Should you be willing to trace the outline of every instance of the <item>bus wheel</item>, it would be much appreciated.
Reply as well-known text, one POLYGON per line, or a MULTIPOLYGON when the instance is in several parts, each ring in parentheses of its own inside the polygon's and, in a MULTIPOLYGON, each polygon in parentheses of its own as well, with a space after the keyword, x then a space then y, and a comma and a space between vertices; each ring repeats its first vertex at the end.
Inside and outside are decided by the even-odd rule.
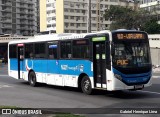
POLYGON ((37 83, 36 82, 36 76, 34 72, 33 71, 29 73, 29 84, 34 87, 35 87, 37 83))
POLYGON ((83 92, 84 93, 90 95, 92 92, 92 88, 90 78, 89 80, 88 76, 84 76, 81 82, 81 88, 83 92))

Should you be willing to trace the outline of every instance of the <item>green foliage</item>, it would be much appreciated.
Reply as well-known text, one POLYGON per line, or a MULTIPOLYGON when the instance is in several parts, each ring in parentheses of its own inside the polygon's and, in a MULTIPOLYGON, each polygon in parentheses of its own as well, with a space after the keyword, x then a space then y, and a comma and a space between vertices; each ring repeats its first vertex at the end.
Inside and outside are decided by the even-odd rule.
POLYGON ((157 25, 157 20, 155 19, 153 19, 145 23, 144 30, 150 34, 159 34, 160 32, 160 26, 158 23, 157 25))
POLYGON ((155 16, 151 15, 151 13, 147 11, 141 9, 137 10, 135 10, 131 8, 126 6, 126 7, 112 5, 110 8, 110 9, 105 10, 105 16, 104 14, 105 19, 110 20, 112 22, 110 26, 110 30, 121 29, 139 29, 147 32, 151 34, 156 33, 154 32, 159 32, 160 28, 159 30, 160 25, 156 22, 155 16))

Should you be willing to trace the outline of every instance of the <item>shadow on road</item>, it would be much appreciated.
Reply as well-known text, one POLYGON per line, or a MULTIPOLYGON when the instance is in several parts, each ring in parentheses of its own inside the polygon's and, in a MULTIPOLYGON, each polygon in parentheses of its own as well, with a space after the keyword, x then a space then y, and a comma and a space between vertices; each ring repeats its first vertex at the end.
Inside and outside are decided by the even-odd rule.
MULTIPOLYGON (((154 98, 160 98, 160 94, 156 93, 146 92, 142 90, 132 91, 127 90, 119 91, 112 91, 98 90, 94 90, 93 94, 91 95, 96 96, 101 96, 115 98, 122 99, 126 100, 125 99, 129 100, 127 99, 139 99, 154 98)), ((80 89, 77 88, 67 87, 56 86, 44 84, 43 83, 39 83, 37 87, 38 88, 49 89, 59 91, 63 91, 72 93, 73 92, 82 93, 80 89)), ((19 82, 21 83, 19 84, 26 85, 30 86, 28 82, 19 82)))

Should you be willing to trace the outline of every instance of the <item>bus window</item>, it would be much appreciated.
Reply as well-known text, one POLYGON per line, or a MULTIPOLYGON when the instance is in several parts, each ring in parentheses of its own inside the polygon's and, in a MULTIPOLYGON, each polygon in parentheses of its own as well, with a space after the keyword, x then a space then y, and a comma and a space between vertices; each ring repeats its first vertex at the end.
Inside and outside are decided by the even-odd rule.
POLYGON ((48 42, 48 49, 49 53, 48 58, 51 59, 57 59, 58 58, 57 54, 57 50, 58 44, 57 42, 48 42))
POLYGON ((73 43, 73 58, 85 58, 83 59, 88 58, 90 57, 89 44, 89 40, 74 40, 73 43))
POLYGON ((85 58, 83 59, 88 58, 89 58, 89 46, 85 45, 81 46, 83 45, 79 46, 73 46, 73 58, 85 58))
POLYGON ((9 58, 16 58, 16 45, 10 45, 9 48, 9 58))
POLYGON ((35 46, 35 58, 45 58, 45 54, 46 56, 45 51, 45 43, 36 43, 35 46))
POLYGON ((69 41, 65 41, 67 42, 62 42, 60 43, 61 51, 61 58, 71 58, 72 57, 71 50, 71 42, 69 41))
POLYGON ((33 58, 33 44, 25 44, 25 58, 33 58))

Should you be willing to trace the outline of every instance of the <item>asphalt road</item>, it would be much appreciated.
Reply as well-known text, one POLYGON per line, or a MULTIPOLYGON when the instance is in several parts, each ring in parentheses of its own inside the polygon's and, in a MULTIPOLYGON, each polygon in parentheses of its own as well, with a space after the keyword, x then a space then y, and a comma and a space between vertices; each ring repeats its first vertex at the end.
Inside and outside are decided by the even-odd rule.
MULTIPOLYGON (((160 78, 156 77, 157 78, 153 78, 153 84, 152 86, 140 91, 122 91, 116 92, 100 91, 96 90, 94 95, 85 95, 75 88, 61 87, 52 86, 43 84, 37 87, 32 87, 26 82, 22 80, 17 80, 7 76, 7 65, 1 65, 0 68, 0 105, 13 106, 21 107, 26 108, 123 108, 121 109, 130 108, 158 108, 160 107, 160 92, 159 88, 160 84, 160 78)), ((113 115, 118 117, 121 115, 113 115)), ((95 115, 87 115, 90 116, 97 116, 95 115)), ((159 108, 159 113, 160 113, 160 109, 159 108)), ((103 115, 98 115, 101 116, 105 116, 103 115)))

